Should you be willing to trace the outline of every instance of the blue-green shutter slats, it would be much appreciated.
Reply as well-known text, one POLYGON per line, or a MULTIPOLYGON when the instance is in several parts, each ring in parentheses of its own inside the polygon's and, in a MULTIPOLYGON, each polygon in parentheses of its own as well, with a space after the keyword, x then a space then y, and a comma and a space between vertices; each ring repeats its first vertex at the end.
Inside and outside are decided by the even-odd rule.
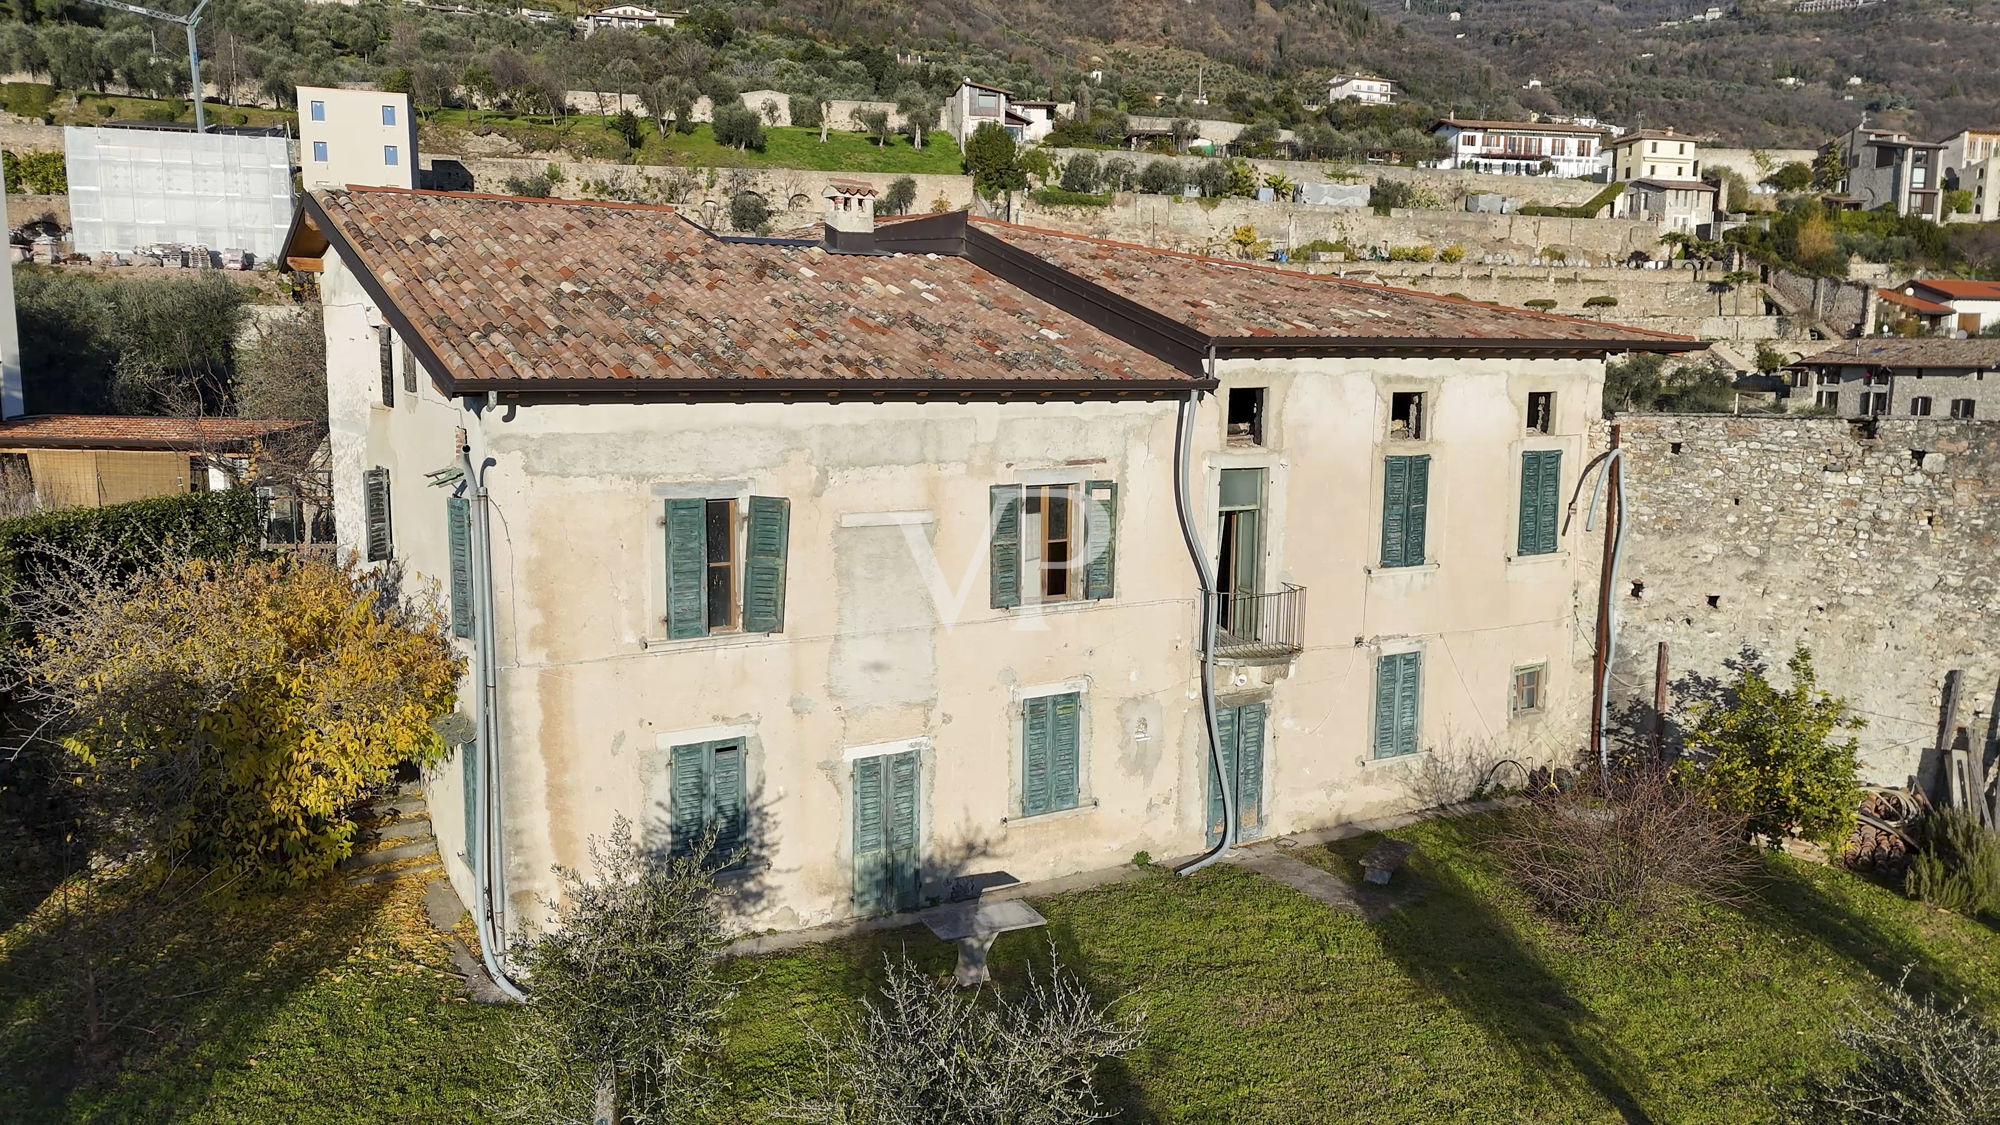
POLYGON ((1382 567, 1396 567, 1406 565, 1407 514, 1410 457, 1390 456, 1385 461, 1380 558, 1382 567))
POLYGON ((1523 556, 1553 553, 1558 547, 1558 510, 1560 503, 1562 451, 1558 450, 1524 451, 1522 459, 1517 553, 1523 556))
POLYGON ((1428 479, 1430 459, 1428 455, 1409 457, 1409 482, 1406 512, 1405 545, 1405 566, 1420 566, 1426 563, 1426 550, 1428 479))
POLYGON ((889 868, 884 812, 883 757, 870 757, 855 761, 853 768, 853 848, 855 869, 854 892, 857 910, 863 914, 880 913, 890 907, 887 878, 889 868))
POLYGON ((990 603, 992 608, 1010 608, 1020 605, 1021 554, 1020 543, 1020 516, 1022 489, 1019 485, 992 486, 989 495, 989 525, 991 529, 990 554, 990 603))
POLYGON ((706 569, 707 565, 706 532, 706 501, 699 499, 673 499, 665 502, 667 620, 669 638, 682 639, 706 635, 707 631, 706 569))
POLYGON ((708 800, 708 765, 709 747, 705 742, 672 747, 670 763, 670 804, 669 813, 672 843, 675 851, 684 851, 704 830, 708 800))
POLYGON ((1211 846, 1222 839, 1228 823, 1227 807, 1221 786, 1228 785, 1233 795, 1236 785, 1237 751, 1237 708, 1222 708, 1217 711, 1218 752, 1221 759, 1221 785, 1217 782, 1215 766, 1211 763, 1207 767, 1209 796, 1207 824, 1207 836, 1211 846))
POLYGON ((745 632, 770 633, 782 632, 785 604, 789 517, 789 499, 753 496, 748 500, 747 541, 744 578, 744 627, 745 632))
POLYGON ((1114 586, 1116 536, 1116 484, 1110 481, 1091 481, 1086 484, 1087 511, 1089 515, 1086 521, 1086 549, 1093 551, 1085 570, 1084 594, 1087 599, 1098 600, 1112 597, 1114 586))
POLYGON ((1399 655, 1403 665, 1398 681, 1398 693, 1396 703, 1396 717, 1397 727, 1396 754, 1412 754, 1418 750, 1418 733, 1421 687, 1421 654, 1416 651, 1399 655))
POLYGON ((1263 784, 1266 704, 1249 704, 1237 709, 1236 729, 1237 741, 1237 794, 1239 835, 1252 832, 1263 823, 1261 803, 1263 784))
POLYGON ((1048 698, 1051 706, 1050 727, 1050 783, 1051 805, 1053 809, 1072 809, 1079 804, 1080 714, 1080 695, 1075 692, 1048 698))
POLYGON ((1378 663, 1374 732, 1374 756, 1381 758, 1413 753, 1418 749, 1421 696, 1421 652, 1407 652, 1380 656, 1378 663))
POLYGON ((1050 697, 1036 697, 1025 700, 1023 705, 1022 812, 1024 816, 1034 816, 1051 811, 1051 734, 1050 729, 1052 708, 1050 697))
POLYGON ((743 845, 746 822, 746 797, 744 748, 739 742, 712 745, 709 771, 710 785, 710 806, 709 819, 716 825, 718 853, 727 858, 743 845))
POLYGON ((1395 755, 1395 704, 1397 692, 1397 678, 1401 667, 1395 656, 1383 656, 1378 659, 1374 720, 1373 751, 1376 758, 1395 755))
POLYGON ((465 497, 451 496, 446 499, 448 529, 450 612, 452 633, 457 637, 466 638, 472 636, 473 618, 473 605, 471 572, 469 502, 465 497))
POLYGON ((364 499, 364 514, 367 561, 387 561, 393 554, 389 469, 374 466, 363 473, 364 499))

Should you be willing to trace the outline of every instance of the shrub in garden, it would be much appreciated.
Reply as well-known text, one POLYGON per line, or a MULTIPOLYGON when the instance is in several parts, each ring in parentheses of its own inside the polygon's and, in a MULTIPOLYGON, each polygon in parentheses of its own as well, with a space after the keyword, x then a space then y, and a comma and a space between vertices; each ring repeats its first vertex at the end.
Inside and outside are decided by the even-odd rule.
POLYGON ((1523 302, 1524 307, 1534 311, 1543 312, 1548 312, 1556 308, 1558 302, 1552 299, 1544 298, 1537 298, 1523 302))
POLYGON ((699 1073, 700 1063, 720 1047, 717 1025, 734 991, 719 972, 728 938, 719 919, 716 871, 733 857, 716 851, 713 833, 691 841, 685 851, 669 855, 647 847, 636 838, 631 822, 619 816, 608 838, 590 840, 591 874, 556 867, 562 893, 547 902, 551 913, 544 933, 516 944, 514 954, 530 985, 529 1001, 514 1022, 510 1058, 520 1077, 512 1116, 524 1121, 592 1124, 602 1111, 618 1122, 677 1122, 701 1104, 709 1086, 699 1073))
POLYGON ((1019 998, 959 988, 949 980, 926 976, 905 958, 891 958, 879 997, 863 1001, 861 1017, 831 1032, 811 1031, 815 1086, 792 1092, 780 1115, 788 1119, 836 1125, 993 1125, 1071 1125, 1108 1116, 1094 1088, 1099 1063, 1131 1053, 1141 1042, 1142 1016, 1116 1017, 1053 960, 1046 976, 1032 974, 1019 998))
POLYGON ((8 686, 15 701, 36 714, 103 821, 105 836, 139 854, 173 858, 265 886, 295 885, 322 875, 349 853, 355 829, 348 809, 406 760, 434 763, 445 750, 428 722, 453 707, 459 666, 439 612, 393 602, 369 572, 310 556, 280 559, 184 559, 121 578, 107 567, 79 566, 46 578, 13 601, 32 638, 15 650, 8 686))
POLYGON ((1462 263, 1468 255, 1467 249, 1463 244, 1453 243, 1440 250, 1437 256, 1439 261, 1448 264, 1455 264, 1462 263))
POLYGON ((1810 651, 1800 646, 1787 663, 1793 684, 1781 691, 1754 664, 1743 667, 1724 701, 1697 708, 1687 743, 1690 755, 1683 765, 1687 775, 1707 792, 1711 804, 1743 818, 1747 831, 1765 838, 1773 848, 1788 835, 1838 848, 1852 832, 1861 798, 1855 738, 1835 739, 1838 731, 1859 729, 1865 721, 1848 713, 1844 700, 1817 689, 1810 651))
POLYGON ((1616 296, 1599 294, 1585 299, 1582 306, 1587 309, 1610 308, 1616 307, 1619 303, 1616 296))
POLYGON ((1921 822, 1926 845, 1911 861, 1904 880, 1907 892, 1929 905, 1970 915, 1981 914, 2000 916, 2000 834, 1981 825, 1975 813, 1969 810, 1949 808, 1936 811, 1921 822))
POLYGON ((1071 157, 1063 166, 1059 184, 1064 191, 1078 193, 1095 193, 1098 189, 1101 178, 1099 163, 1095 155, 1085 152, 1071 157))
POLYGON ((1616 929, 1653 923, 1681 900, 1724 898, 1751 866, 1738 818, 1705 802, 1700 792, 1650 764, 1602 773, 1592 771, 1567 788, 1531 787, 1528 803, 1508 814, 1494 848, 1512 877, 1550 916, 1582 929, 1616 929))
POLYGON ((1790 1108, 1789 1120, 1799 1125, 1920 1125, 1983 1125, 2000 1119, 2000 1033, 1966 1013, 1965 1001, 1941 1008, 1931 999, 1912 996, 1904 987, 1908 980, 1887 989, 1887 1010, 1864 1009, 1835 1035, 1856 1057, 1851 1066, 1834 1076, 1814 1078, 1790 1108))
POLYGON ((1179 195, 1185 192, 1188 182, 1188 177, 1174 160, 1155 160, 1145 165, 1139 175, 1139 190, 1147 194, 1164 195, 1179 195))

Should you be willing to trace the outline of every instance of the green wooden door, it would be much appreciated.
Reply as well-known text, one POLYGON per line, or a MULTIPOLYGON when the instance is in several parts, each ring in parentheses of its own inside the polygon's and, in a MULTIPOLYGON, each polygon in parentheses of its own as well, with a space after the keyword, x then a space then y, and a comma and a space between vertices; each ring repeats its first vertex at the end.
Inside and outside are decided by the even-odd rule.
MULTIPOLYGON (((1263 824, 1263 788, 1265 736, 1267 705, 1260 703, 1218 709, 1217 720, 1224 776, 1232 786, 1237 804, 1238 839, 1253 837, 1263 824)), ((1209 845, 1213 846, 1221 840, 1226 822, 1226 809, 1213 766, 1205 764, 1208 794, 1206 832, 1209 845)))
POLYGON ((853 766, 854 897, 857 913, 867 916, 914 908, 920 887, 919 763, 915 751, 858 759, 853 766))

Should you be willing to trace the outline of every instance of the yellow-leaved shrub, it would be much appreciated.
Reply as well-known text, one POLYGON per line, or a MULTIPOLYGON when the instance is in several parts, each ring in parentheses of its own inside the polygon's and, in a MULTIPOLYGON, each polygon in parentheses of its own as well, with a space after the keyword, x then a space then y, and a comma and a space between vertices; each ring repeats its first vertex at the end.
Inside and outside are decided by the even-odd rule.
POLYGON ((262 886, 294 885, 323 875, 350 852, 356 828, 350 810, 367 791, 388 781, 399 762, 434 763, 445 751, 429 721, 453 708, 460 665, 439 612, 396 602, 366 570, 316 557, 178 561, 124 582, 74 583, 36 614, 34 638, 21 651, 16 693, 53 724, 109 829, 136 853, 180 859, 262 886))

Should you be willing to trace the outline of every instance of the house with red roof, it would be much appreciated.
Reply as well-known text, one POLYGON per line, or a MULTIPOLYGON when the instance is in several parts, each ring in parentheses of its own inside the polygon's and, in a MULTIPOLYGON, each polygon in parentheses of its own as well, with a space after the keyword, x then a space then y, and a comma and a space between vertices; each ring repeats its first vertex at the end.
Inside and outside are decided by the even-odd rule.
POLYGON ((1589 643, 1574 626, 1575 599, 1599 549, 1563 511, 1590 457, 1607 355, 1699 349, 1683 337, 947 214, 876 224, 850 208, 817 237, 720 236, 668 207, 356 188, 309 194, 294 225, 286 262, 318 285, 327 337, 333 476, 343 546, 445 605, 469 665, 461 703, 470 737, 425 783, 446 869, 496 951, 539 923, 553 864, 579 865, 620 814, 668 849, 713 832, 734 855, 741 927, 793 931, 1116 866, 1134 854, 1215 859, 1240 842, 1434 803, 1436 777, 1475 779, 1502 759, 1537 763, 1577 745, 1592 692, 1589 643))
POLYGON ((2000 282, 1956 279, 1913 279, 1900 288, 1905 296, 1949 308, 1954 317, 1949 327, 1974 336, 2000 324, 2000 282))
POLYGON ((250 479, 255 455, 270 441, 314 440, 315 423, 220 417, 160 417, 84 415, 31 415, 0 420, 0 463, 12 463, 16 480, 24 476, 38 508, 96 507, 158 496, 236 487, 250 479))

